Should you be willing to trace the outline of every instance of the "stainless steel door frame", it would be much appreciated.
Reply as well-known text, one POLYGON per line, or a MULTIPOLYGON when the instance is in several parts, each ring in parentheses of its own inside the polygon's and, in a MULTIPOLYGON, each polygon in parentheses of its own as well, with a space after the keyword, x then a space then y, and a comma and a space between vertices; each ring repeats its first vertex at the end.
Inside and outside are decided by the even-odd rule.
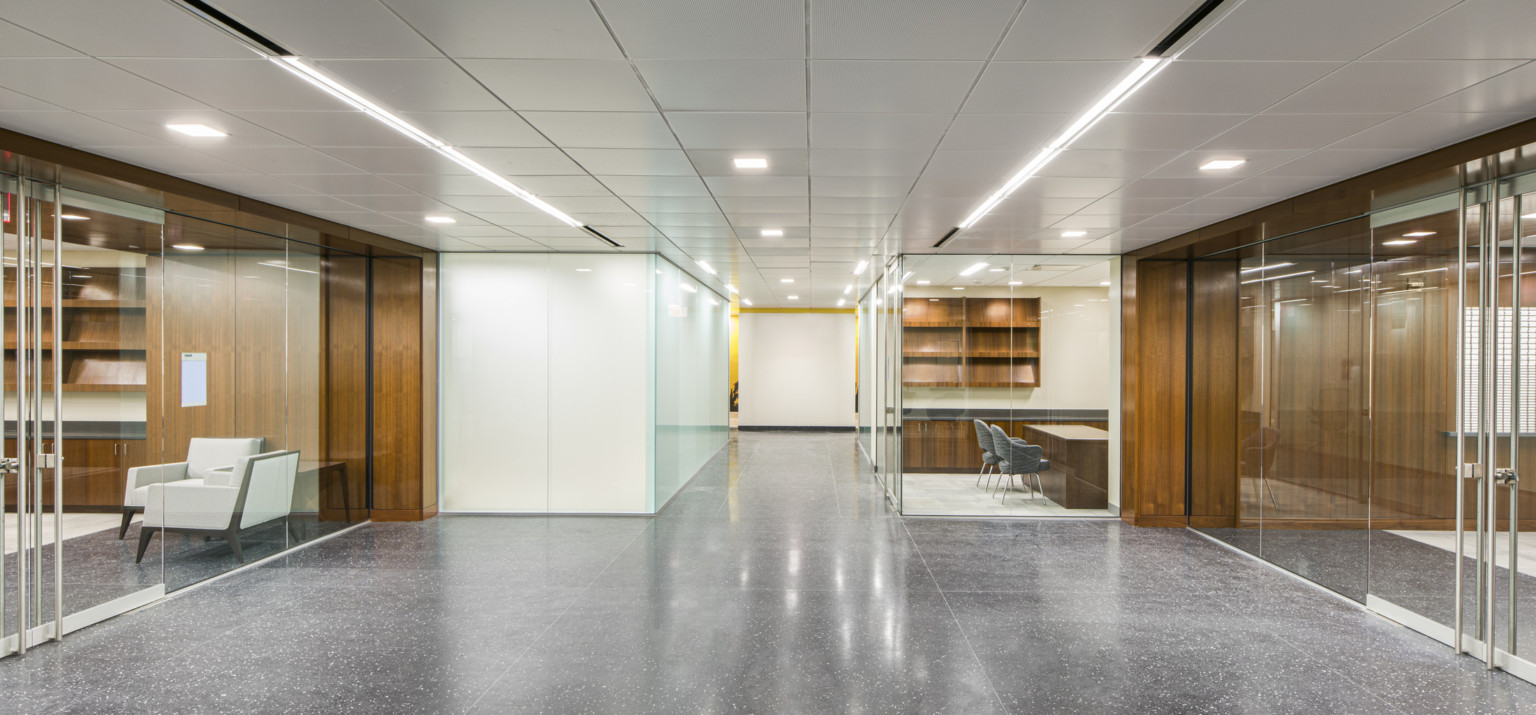
MULTIPOLYGON (((63 525, 62 480, 57 470, 59 458, 44 447, 43 393, 53 392, 53 446, 62 432, 62 360, 56 354, 48 371, 43 326, 45 303, 49 308, 52 340, 56 343, 62 335, 61 316, 62 283, 55 279, 43 282, 43 267, 53 267, 56 275, 62 259, 62 194, 55 185, 14 176, 15 216, 16 235, 14 332, 16 337, 15 360, 16 412, 15 457, 0 456, 0 471, 16 475, 17 533, 15 611, 16 636, 0 639, 0 654, 24 654, 27 648, 49 639, 61 640, 64 632, 62 548, 63 525), (52 620, 43 622, 44 469, 52 470, 53 497, 53 576, 52 620), (45 224, 52 239, 51 262, 44 264, 45 224), (51 203, 51 212, 41 209, 51 203)), ((5 246, 0 242, 0 259, 4 259, 5 246)), ((0 331, 5 325, 0 316, 0 331)))

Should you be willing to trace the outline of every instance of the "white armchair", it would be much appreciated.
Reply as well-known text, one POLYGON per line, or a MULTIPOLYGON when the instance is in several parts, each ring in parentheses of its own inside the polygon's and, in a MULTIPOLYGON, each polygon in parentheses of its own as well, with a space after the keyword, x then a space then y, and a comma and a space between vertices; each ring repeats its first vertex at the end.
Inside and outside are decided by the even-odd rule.
POLYGON ((141 561, 155 532, 174 532, 223 537, 239 561, 244 561, 239 535, 241 530, 280 520, 287 526, 299 460, 299 451, 277 451, 256 455, 239 457, 231 470, 212 470, 201 480, 188 479, 147 485, 147 503, 141 528, 136 563, 141 561))
POLYGON ((188 456, 185 462, 129 468, 127 474, 119 539, 124 539, 134 513, 144 512, 149 500, 150 485, 204 480, 211 471, 230 469, 238 458, 260 454, 264 442, 263 438, 194 438, 189 441, 188 456))

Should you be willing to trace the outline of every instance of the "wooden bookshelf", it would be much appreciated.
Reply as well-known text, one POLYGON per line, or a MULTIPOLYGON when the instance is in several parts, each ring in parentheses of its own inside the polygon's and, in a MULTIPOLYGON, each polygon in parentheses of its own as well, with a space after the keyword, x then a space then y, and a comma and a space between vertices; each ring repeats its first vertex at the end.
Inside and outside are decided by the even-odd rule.
POLYGON ((1003 388, 1040 386, 1040 298, 905 298, 903 305, 903 385, 914 387, 984 387, 1003 388))
MULTIPOLYGON (((52 270, 44 269, 41 331, 45 348, 44 370, 52 370, 55 356, 62 361, 63 392, 141 392, 146 390, 146 276, 143 268, 109 266, 65 268, 61 301, 59 305, 62 335, 53 335, 52 270)), ((6 367, 5 389, 14 390, 17 317, 14 272, 7 268, 4 290, 4 344, 6 367)))

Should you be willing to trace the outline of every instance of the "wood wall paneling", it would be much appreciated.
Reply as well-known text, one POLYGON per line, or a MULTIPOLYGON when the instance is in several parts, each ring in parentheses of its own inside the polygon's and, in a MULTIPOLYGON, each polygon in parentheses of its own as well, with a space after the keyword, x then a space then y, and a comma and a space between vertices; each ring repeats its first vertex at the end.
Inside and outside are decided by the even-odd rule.
POLYGON ((373 260, 372 297, 373 319, 373 493, 372 518, 376 520, 410 520, 426 518, 436 512, 435 487, 424 484, 427 434, 422 433, 429 420, 423 413, 425 356, 424 351, 424 282, 421 258, 393 258, 373 260))
POLYGON ((1238 263, 1234 260, 1194 262, 1192 266, 1194 281, 1191 292, 1193 322, 1190 327, 1193 350, 1189 356, 1192 363, 1190 451, 1190 517, 1202 517, 1203 525, 1235 525, 1238 507, 1239 443, 1238 366, 1238 263))
POLYGON ((1132 371, 1135 390, 1134 441, 1128 454, 1136 463, 1128 476, 1134 483, 1131 492, 1136 504, 1127 519, 1136 525, 1166 525, 1170 519, 1185 520, 1185 433, 1186 305, 1187 263, 1182 261, 1142 261, 1135 262, 1134 324, 1136 365, 1132 371))

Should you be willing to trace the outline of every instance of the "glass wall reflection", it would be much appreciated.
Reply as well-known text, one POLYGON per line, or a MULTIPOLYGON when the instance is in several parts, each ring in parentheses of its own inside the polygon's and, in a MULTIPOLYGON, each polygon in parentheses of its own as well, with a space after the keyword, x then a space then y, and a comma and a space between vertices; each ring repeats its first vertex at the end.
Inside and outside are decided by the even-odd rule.
POLYGON ((1111 299, 1116 265, 1105 257, 980 255, 904 256, 889 297, 900 304, 901 493, 903 514, 925 515, 1050 516, 1113 516, 1118 502, 1118 466, 1110 463, 1111 411, 1118 411, 1118 303, 1111 299))

